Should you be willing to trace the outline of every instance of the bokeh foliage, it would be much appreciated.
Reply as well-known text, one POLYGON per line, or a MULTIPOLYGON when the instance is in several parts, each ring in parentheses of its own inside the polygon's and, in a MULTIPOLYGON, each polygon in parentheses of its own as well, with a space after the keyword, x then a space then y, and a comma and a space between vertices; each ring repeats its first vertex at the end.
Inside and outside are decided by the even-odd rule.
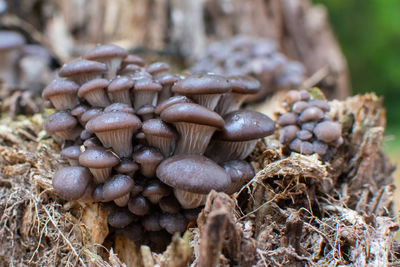
POLYGON ((385 106, 387 107, 388 125, 388 130, 393 133, 397 132, 400 133, 400 104, 396 103, 400 100, 400 0, 314 0, 315 3, 323 3, 327 8, 331 23, 338 38, 349 65, 353 89, 353 93, 359 93, 373 91, 385 97, 385 106))

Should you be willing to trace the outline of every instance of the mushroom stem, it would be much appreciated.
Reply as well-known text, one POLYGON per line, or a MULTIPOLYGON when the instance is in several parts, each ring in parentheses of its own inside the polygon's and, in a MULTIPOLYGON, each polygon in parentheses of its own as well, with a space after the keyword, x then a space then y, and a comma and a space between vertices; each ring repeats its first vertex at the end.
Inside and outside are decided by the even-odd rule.
POLYGON ((114 199, 114 203, 118 206, 120 207, 124 207, 128 205, 129 200, 130 196, 130 194, 128 193, 123 196, 116 199, 114 199))
POLYGON ((112 168, 89 168, 90 172, 93 174, 95 182, 98 184, 100 183, 104 183, 110 176, 111 174, 112 168))
POLYGON ((150 146, 152 146, 158 148, 160 151, 164 156, 164 157, 168 157, 174 149, 175 147, 175 140, 172 138, 168 137, 164 137, 148 135, 147 134, 146 139, 150 146))
POLYGON ((147 104, 154 106, 156 106, 157 102, 157 98, 158 92, 156 91, 145 91, 137 92, 137 90, 134 94, 134 108, 137 110, 139 110, 139 108, 147 104))
POLYGON ((175 155, 184 154, 198 154, 202 155, 205 151, 216 128, 211 126, 197 124, 193 123, 181 122, 176 122, 174 124, 180 134, 180 137, 176 149, 174 153, 175 155))
POLYGON ((257 142, 257 138, 256 140, 244 141, 243 142, 235 141, 237 142, 231 141, 215 140, 207 151, 206 154, 208 157, 219 163, 220 162, 231 160, 244 160, 254 149, 257 142))
POLYGON ((131 102, 130 96, 130 92, 127 90, 122 90, 118 91, 110 93, 113 103, 121 103, 126 104, 130 106, 132 105, 131 102))
POLYGON ((229 112, 234 111, 240 109, 241 106, 245 100, 247 96, 248 95, 229 92, 231 93, 226 93, 222 95, 215 109, 215 111, 221 115, 222 116, 229 113, 229 112))
POLYGON ((190 97, 197 103, 211 110, 214 110, 217 105, 219 100, 220 100, 221 94, 204 94, 200 95, 191 95, 190 97))
POLYGON ((174 190, 174 194, 178 201, 184 209, 191 209, 196 208, 205 204, 207 198, 207 194, 203 194, 193 193, 175 188, 174 190))
POLYGON ((132 145, 132 141, 128 142, 129 144, 130 145, 125 145, 127 144, 127 140, 131 140, 134 132, 135 132, 135 130, 130 128, 125 128, 127 129, 122 129, 118 130, 101 132, 96 133, 96 135, 100 140, 105 147, 107 148, 111 148, 121 157, 129 157, 132 153, 133 150, 132 145))

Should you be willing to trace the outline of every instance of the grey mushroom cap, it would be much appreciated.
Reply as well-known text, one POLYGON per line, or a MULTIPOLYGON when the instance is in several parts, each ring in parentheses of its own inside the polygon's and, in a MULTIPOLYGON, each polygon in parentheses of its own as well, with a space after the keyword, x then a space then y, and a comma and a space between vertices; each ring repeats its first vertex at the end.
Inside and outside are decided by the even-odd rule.
POLYGON ((171 157, 165 160, 158 166, 156 174, 159 179, 166 184, 174 188, 194 193, 203 194, 208 194, 211 190, 222 191, 226 190, 230 184, 230 178, 223 168, 221 167, 213 161, 201 155, 188 155, 183 154, 171 157))
POLYGON ((170 123, 181 122, 193 123, 203 125, 212 126, 216 128, 221 129, 224 125, 224 121, 221 116, 217 113, 206 108, 198 104, 192 103, 178 103, 167 108, 162 111, 160 115, 161 119, 165 121, 170 123))
POLYGON ((314 133, 318 139, 327 143, 333 142, 340 138, 341 136, 341 127, 339 123, 330 121, 323 121, 325 122, 318 123, 314 129, 314 133))
POLYGON ((79 163, 83 166, 90 168, 111 168, 117 165, 120 161, 118 157, 108 149, 105 148, 100 146, 96 146, 98 147, 90 147, 85 150, 79 157, 79 163))
POLYGON ((133 87, 134 83, 134 81, 133 80, 129 78, 124 76, 122 76, 115 78, 108 86, 108 92, 111 93, 124 90, 128 90, 133 87))
POLYGON ((136 116, 132 114, 124 112, 120 112, 116 112, 104 113, 92 119, 87 123, 86 128, 89 132, 93 132, 93 133, 109 131, 125 128, 132 128, 136 130, 141 128, 141 123, 140 119, 136 116))
POLYGON ((66 64, 60 69, 59 74, 60 77, 65 77, 67 78, 73 76, 87 74, 102 74, 106 72, 107 68, 105 64, 99 62, 82 59, 79 59, 66 64))
POLYGON ((155 175, 156 169, 158 165, 164 158, 163 154, 157 149, 152 147, 143 147, 136 151, 132 154, 133 159, 140 165, 140 168, 143 175, 147 177, 152 177, 155 175))
POLYGON ((87 93, 99 90, 105 90, 109 84, 110 82, 106 79, 98 78, 100 79, 94 79, 89 81, 85 83, 79 88, 78 95, 79 97, 84 98, 87 93))
POLYGON ((178 134, 175 129, 160 119, 150 119, 143 122, 142 129, 143 132, 146 136, 149 135, 160 137, 162 137, 176 139, 178 138, 178 134))
POLYGON ((165 230, 171 234, 178 232, 178 233, 182 233, 186 230, 187 222, 185 218, 182 214, 178 213, 176 214, 162 214, 160 218, 160 224, 165 230))
POLYGON ((112 177, 107 181, 104 183, 103 188, 103 195, 104 201, 109 201, 114 200, 127 194, 132 190, 134 183, 132 178, 126 175, 118 174, 112 177))
POLYGON ((55 79, 48 85, 43 89, 42 96, 45 100, 47 100, 52 96, 62 94, 74 94, 76 95, 79 88, 79 86, 75 82, 63 79, 55 79))
POLYGON ((65 147, 67 148, 62 149, 61 154, 61 156, 65 158, 74 160, 78 160, 81 153, 80 146, 76 145, 72 145, 74 146, 65 147))
POLYGON ((84 195, 86 190, 93 178, 91 173, 87 168, 80 166, 71 166, 60 169, 55 173, 52 181, 53 187, 57 194, 62 198, 66 200, 77 200, 84 195))
POLYGON ((174 75, 167 73, 163 74, 160 74, 160 76, 157 76, 157 81, 162 85, 171 85, 178 81, 178 78, 174 75))
POLYGON ((146 71, 153 75, 164 72, 169 71, 170 67, 171 66, 167 63, 163 62, 156 62, 151 64, 147 67, 146 71))
POLYGON ((139 165, 135 162, 132 160, 124 159, 117 165, 113 168, 119 173, 126 174, 128 175, 133 174, 138 170, 139 170, 139 165))
POLYGON ((70 115, 70 113, 61 111, 62 112, 58 112, 54 113, 47 118, 44 123, 44 128, 48 134, 54 134, 58 132, 63 132, 65 133, 61 136, 65 139, 68 140, 75 140, 75 138, 79 136, 80 132, 77 131, 79 128, 78 122, 76 118, 70 115))
POLYGON ((255 94, 259 92, 260 90, 260 82, 256 79, 252 77, 245 75, 238 75, 236 76, 232 76, 228 77, 230 83, 232 87, 232 91, 233 93, 246 94, 255 94))
POLYGON ((149 213, 151 208, 151 204, 150 203, 147 199, 142 196, 138 195, 138 196, 131 197, 131 198, 128 203, 128 207, 130 211, 134 214, 139 216, 143 216, 149 213))
POLYGON ((135 114, 135 111, 130 105, 122 103, 114 103, 110 105, 106 107, 105 106, 104 112, 106 113, 120 111, 118 112, 123 112, 133 114, 135 114))
POLYGON ((231 141, 247 141, 256 139, 264 137, 273 134, 275 130, 275 126, 273 121, 266 115, 259 112, 248 110, 237 110, 239 111, 234 111, 224 116, 225 125, 221 132, 217 132, 213 137, 220 140, 231 141))
POLYGON ((144 66, 145 64, 144 60, 140 57, 136 55, 128 54, 123 60, 122 65, 125 66, 130 64, 134 64, 140 66, 144 66))
POLYGON ((143 77, 135 82, 134 89, 134 91, 153 91, 158 92, 162 90, 162 86, 158 83, 152 80, 151 78, 143 77))
POLYGON ((123 228, 127 226, 131 223, 137 220, 137 217, 128 210, 129 209, 123 208, 113 208, 110 213, 107 219, 109 225, 116 228, 123 228))
POLYGON ((172 92, 184 95, 211 94, 220 94, 229 92, 231 89, 231 85, 228 80, 224 77, 219 75, 211 74, 207 74, 203 75, 192 75, 183 80, 176 82, 172 88, 172 92))

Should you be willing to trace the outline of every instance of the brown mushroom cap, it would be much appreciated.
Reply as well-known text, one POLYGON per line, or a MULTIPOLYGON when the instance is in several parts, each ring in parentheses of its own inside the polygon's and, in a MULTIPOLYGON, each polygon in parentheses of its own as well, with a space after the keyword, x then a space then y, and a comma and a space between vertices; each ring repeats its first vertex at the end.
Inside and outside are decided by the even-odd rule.
POLYGON ((178 213, 176 214, 162 214, 160 218, 160 224, 165 230, 171 234, 178 232, 178 233, 182 233, 186 230, 187 222, 185 218, 182 214, 178 213))
POLYGON ((162 86, 158 83, 152 80, 151 78, 143 77, 143 78, 136 80, 135 84, 134 85, 134 91, 153 91, 158 92, 162 90, 162 86))
POLYGON ((170 65, 164 62, 156 62, 149 65, 146 70, 151 74, 154 75, 158 73, 169 71, 170 67, 170 65))
POLYGON ((134 83, 135 82, 131 79, 125 76, 121 76, 116 78, 108 85, 108 92, 111 93, 120 91, 124 90, 128 90, 133 87, 134 83))
POLYGON ((68 166, 70 167, 65 167, 58 170, 54 175, 52 182, 54 189, 58 195, 62 198, 66 200, 77 200, 83 196, 87 188, 93 177, 89 170, 87 168, 80 166, 68 166))
POLYGON ((78 160, 81 153, 80 146, 76 145, 72 145, 74 146, 65 147, 67 148, 62 149, 61 154, 61 156, 65 158, 74 160, 78 160))
POLYGON ((318 139, 327 143, 329 143, 337 140, 341 135, 341 127, 339 123, 330 121, 323 121, 325 122, 318 123, 314 129, 314 133, 318 139))
POLYGON ((192 103, 194 102, 185 96, 177 95, 178 96, 173 96, 157 105, 156 109, 155 110, 155 114, 159 114, 165 109, 173 105, 180 103, 192 103))
POLYGON ((106 107, 105 107, 104 111, 105 113, 112 112, 116 112, 116 111, 129 113, 134 115, 135 111, 130 105, 122 103, 114 103, 110 105, 106 107))
POLYGON ((108 45, 100 45, 89 51, 84 57, 85 59, 99 61, 106 60, 110 58, 120 57, 121 58, 125 58, 128 54, 128 52, 124 49, 116 45, 110 44, 108 45))
POLYGON ((170 138, 177 139, 178 135, 175 129, 160 119, 150 119, 143 122, 142 129, 143 133, 147 136, 148 135, 160 137, 170 138))
POLYGON ((114 155, 111 151, 103 147, 99 146, 97 147, 90 147, 85 150, 79 157, 79 163, 83 166, 90 168, 111 168, 115 166, 120 162, 119 158, 114 155))
POLYGON ((155 175, 156 169, 158 165, 164 158, 160 151, 158 149, 151 147, 143 147, 133 153, 132 156, 133 158, 140 166, 141 171, 144 176, 148 177, 152 177, 155 175))
POLYGON ((79 88, 78 95, 79 97, 84 98, 86 94, 95 91, 100 90, 104 90, 108 86, 110 82, 109 81, 105 79, 100 78, 98 79, 94 79, 89 81, 85 83, 79 88))
POLYGON ((67 112, 61 111, 59 112, 54 113, 47 118, 44 123, 44 129, 50 134, 54 133, 55 132, 64 131, 75 128, 78 124, 78 120, 67 112))
POLYGON ((157 169, 157 177, 166 184, 174 188, 194 193, 203 194, 208 194, 213 189, 217 191, 222 191, 226 190, 230 183, 230 178, 223 168, 221 167, 213 161, 201 155, 186 155, 182 154, 182 155, 173 156, 161 162, 157 169))
POLYGON ((219 114, 204 107, 200 105, 192 103, 178 103, 167 108, 163 110, 160 116, 163 120, 170 123, 181 122, 193 123, 198 124, 212 126, 216 128, 220 129, 224 126, 224 122, 222 118, 219 114))
POLYGON ((79 59, 66 64, 60 69, 59 74, 60 77, 65 77, 67 78, 73 76, 87 74, 102 74, 106 72, 107 68, 105 64, 99 62, 82 59, 79 59))
POLYGON ((157 76, 157 82, 164 86, 165 85, 171 85, 178 81, 178 78, 174 75, 167 73, 163 74, 159 75, 161 76, 157 76))
POLYGON ((55 79, 48 85, 43 89, 42 96, 45 100, 49 100, 49 98, 56 95, 60 95, 67 94, 76 95, 79 88, 79 86, 75 82, 63 79, 55 79))
POLYGON ((238 75, 236 76, 232 76, 228 77, 230 83, 232 87, 232 91, 233 93, 246 94, 255 94, 259 92, 260 90, 260 82, 256 79, 252 77, 244 75, 238 75))
POLYGON ((125 227, 134 221, 138 218, 127 209, 125 208, 113 208, 110 213, 107 219, 109 225, 116 228, 123 228, 125 227))
POLYGON ((90 132, 96 133, 99 132, 110 131, 118 129, 127 128, 139 129, 141 127, 141 123, 140 119, 136 116, 132 114, 123 112, 117 112, 104 113, 90 120, 86 125, 86 129, 90 132))
POLYGON ((211 94, 220 94, 228 92, 231 90, 231 85, 228 80, 224 77, 219 75, 211 74, 207 74, 203 75, 192 75, 183 80, 176 82, 172 88, 172 92, 184 95, 211 94))
POLYGON ((152 179, 146 186, 141 194, 148 199, 154 204, 158 203, 161 199, 163 197, 167 196, 171 194, 171 188, 162 183, 157 179, 152 179))
POLYGON ((107 181, 104 183, 103 188, 103 195, 104 201, 109 201, 114 200, 123 196, 127 194, 132 190, 134 183, 132 178, 126 175, 118 174, 112 177, 107 181))
POLYGON ((150 203, 147 199, 142 196, 138 195, 138 196, 131 197, 131 198, 128 203, 128 207, 130 211, 134 214, 139 216, 143 216, 149 213, 151 208, 151 204, 150 203))
POLYGON ((145 64, 144 60, 140 57, 136 55, 130 54, 123 59, 122 65, 125 66, 131 64, 137 65, 140 66, 144 66, 145 64))
POLYGON ((248 110, 237 110, 239 111, 234 111, 224 116, 225 124, 224 128, 219 132, 215 133, 215 138, 217 139, 229 141, 247 141, 256 139, 264 137, 272 134, 275 130, 275 126, 273 121, 266 115, 259 112, 248 110))

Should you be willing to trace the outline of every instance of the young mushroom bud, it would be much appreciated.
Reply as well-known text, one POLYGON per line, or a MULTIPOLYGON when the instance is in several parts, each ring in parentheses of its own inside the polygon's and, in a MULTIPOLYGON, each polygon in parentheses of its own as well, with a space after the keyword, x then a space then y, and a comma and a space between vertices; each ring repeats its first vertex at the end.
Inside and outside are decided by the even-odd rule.
POLYGON ((109 225, 116 228, 123 228, 127 226, 131 223, 137 220, 137 217, 133 214, 126 208, 116 208, 112 209, 109 215, 107 220, 109 225))
POLYGON ((160 115, 162 111, 171 106, 180 103, 192 103, 194 102, 185 96, 178 95, 176 96, 170 97, 170 98, 158 104, 156 108, 155 109, 155 113, 156 115, 160 115))
POLYGON ((146 231, 159 231, 163 229, 164 228, 160 226, 160 213, 154 212, 150 214, 145 216, 144 217, 141 222, 142 222, 142 225, 146 231))
POLYGON ((163 110, 161 114, 161 119, 169 123, 172 123, 177 129, 180 135, 174 154, 176 155, 181 154, 203 154, 207 147, 214 132, 218 129, 223 128, 224 122, 221 116, 214 112, 200 105, 192 103, 179 103, 171 106, 163 110))
POLYGON ((84 57, 87 59, 101 62, 106 64, 107 68, 106 78, 111 79, 116 76, 116 74, 121 65, 122 61, 128 54, 126 50, 118 46, 110 44, 112 45, 100 45, 88 52, 84 57))
POLYGON ((233 76, 229 77, 229 81, 232 86, 232 91, 227 93, 223 94, 219 101, 215 111, 222 116, 232 111, 238 110, 248 96, 248 95, 252 95, 257 93, 260 89, 260 84, 258 80, 249 76, 245 76, 241 75, 242 76, 233 76))
POLYGON ((121 174, 125 174, 131 177, 133 177, 133 176, 138 169, 139 171, 139 165, 135 162, 132 160, 127 159, 123 159, 119 164, 114 167, 115 171, 116 171, 121 174))
POLYGON ((151 147, 144 147, 133 153, 132 157, 140 166, 140 171, 144 176, 149 178, 154 177, 155 177, 157 167, 159 164, 164 158, 162 154, 160 153, 158 149, 151 147))
POLYGON ((105 113, 94 118, 89 121, 86 125, 86 129, 90 132, 95 133, 104 146, 108 148, 112 148, 120 157, 129 157, 132 153, 132 139, 133 135, 141 126, 141 121, 135 115, 123 112, 113 112, 109 113, 105 113))
POLYGON ((149 145, 157 148, 163 153, 164 157, 168 157, 173 151, 175 147, 175 143, 178 138, 178 134, 175 129, 160 119, 151 119, 145 121, 142 126, 142 131, 145 135, 145 137, 149 145))
POLYGON ((178 233, 182 233, 186 230, 187 222, 185 218, 182 214, 178 213, 176 214, 162 214, 159 221, 162 228, 164 228, 167 232, 171 234, 178 233))
POLYGON ((179 203, 174 195, 170 195, 170 196, 163 197, 158 203, 161 210, 166 213, 174 214, 179 212, 181 208, 181 207, 179 203))
POLYGON ((159 203, 160 199, 171 194, 171 189, 167 186, 159 181, 158 179, 154 179, 149 182, 144 189, 142 193, 142 196, 146 197, 151 203, 155 204, 159 203))
POLYGON ((56 110, 63 110, 72 109, 79 104, 79 100, 77 94, 79 87, 75 82, 62 79, 55 79, 47 86, 43 89, 42 96, 44 100, 49 100, 56 110))
POLYGON ((124 67, 130 64, 133 64, 138 66, 143 67, 145 64, 144 60, 140 57, 136 55, 130 54, 123 59, 121 67, 124 67))
POLYGON ((207 151, 206 155, 218 162, 229 160, 243 160, 252 152, 258 139, 265 137, 274 133, 275 127, 274 122, 266 115, 255 111, 247 110, 237 110, 239 111, 234 111, 224 116, 225 125, 221 132, 217 132, 214 136, 215 140, 207 151))
POLYGON ((59 76, 67 78, 75 82, 79 85, 81 85, 89 81, 94 79, 101 78, 103 74, 107 71, 107 66, 104 64, 99 62, 81 59, 76 60, 71 62, 63 65, 59 72, 59 76))
POLYGON ((174 188, 174 193, 177 199, 184 209, 188 209, 197 207, 204 204, 207 195, 211 190, 222 191, 227 190, 230 184, 230 178, 223 168, 218 165, 213 161, 201 155, 176 155, 165 160, 157 167, 157 177, 164 183, 174 188))
POLYGON ((116 204, 120 206, 124 206, 128 204, 129 196, 131 190, 132 190, 134 183, 132 178, 126 175, 118 174, 112 177, 104 183, 103 188, 103 198, 105 202, 113 200, 117 203, 116 204))
POLYGON ((71 166, 69 167, 65 167, 60 169, 55 173, 52 181, 53 187, 55 191, 62 199, 70 201, 71 200, 77 200, 84 196, 86 190, 93 178, 91 173, 87 168, 80 166, 71 166))
POLYGON ((148 72, 153 76, 159 74, 169 71, 170 67, 169 64, 168 64, 164 62, 156 62, 149 65, 146 70, 148 72))
POLYGON ((110 95, 111 95, 112 101, 112 102, 117 103, 121 103, 126 104, 130 106, 132 106, 130 95, 131 88, 133 88, 134 82, 133 80, 127 77, 123 76, 121 77, 119 76, 113 80, 108 86, 107 90, 110 95))
POLYGON ((75 117, 71 116, 70 113, 61 111, 55 113, 51 115, 45 120, 44 124, 44 128, 47 133, 61 139, 74 141, 80 134, 82 130, 77 121, 75 117))
POLYGON ((231 90, 231 85, 225 77, 217 75, 211 74, 207 74, 203 75, 193 75, 186 78, 175 83, 172 88, 172 92, 190 97, 192 99, 197 103, 211 110, 215 109, 222 94, 227 93, 231 90))
POLYGON ((139 109, 136 114, 144 121, 151 119, 154 117, 154 110, 155 110, 154 106, 147 104, 145 105, 144 105, 140 108, 139 109))
POLYGON ((85 150, 79 157, 79 164, 89 168, 93 175, 96 183, 103 183, 110 177, 111 173, 113 167, 117 165, 120 161, 118 157, 115 154, 101 146, 95 147, 90 147, 85 150))
POLYGON ((128 209, 134 214, 139 216, 143 216, 149 213, 151 208, 151 204, 147 199, 142 196, 138 195, 138 196, 131 197, 128 203, 128 209))
POLYGON ((79 88, 78 95, 79 97, 83 98, 88 101, 91 106, 96 107, 103 107, 103 108, 111 104, 107 94, 107 86, 109 85, 109 81, 105 79, 94 79, 85 83, 79 88))
POLYGON ((90 108, 83 113, 80 118, 80 121, 82 125, 86 126, 87 122, 92 119, 102 114, 103 114, 103 112, 101 108, 90 108))
POLYGON ((67 148, 62 149, 61 154, 62 157, 67 159, 69 163, 71 166, 75 166, 79 165, 79 157, 82 152, 81 151, 80 146, 76 145, 72 145, 74 146, 65 147, 67 148))

